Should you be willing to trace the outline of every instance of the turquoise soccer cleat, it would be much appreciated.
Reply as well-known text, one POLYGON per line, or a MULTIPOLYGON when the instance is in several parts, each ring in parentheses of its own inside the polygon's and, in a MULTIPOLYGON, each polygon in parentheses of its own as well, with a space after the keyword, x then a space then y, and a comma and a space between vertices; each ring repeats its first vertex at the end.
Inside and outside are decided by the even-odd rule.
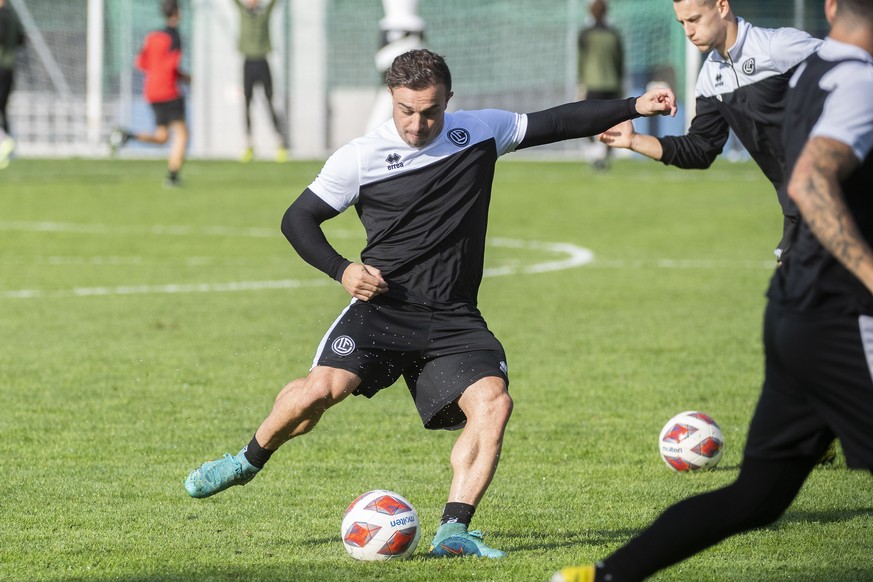
POLYGON ((250 464, 241 450, 236 456, 226 454, 220 459, 203 463, 200 467, 190 473, 184 483, 186 489, 190 496, 197 498, 205 498, 220 492, 232 486, 239 485, 244 485, 253 479, 260 469, 250 464))
POLYGON ((465 524, 450 523, 440 526, 431 544, 429 551, 432 555, 440 557, 453 557, 474 556, 494 559, 504 557, 505 552, 487 546, 483 541, 483 534, 480 530, 467 531, 465 524))

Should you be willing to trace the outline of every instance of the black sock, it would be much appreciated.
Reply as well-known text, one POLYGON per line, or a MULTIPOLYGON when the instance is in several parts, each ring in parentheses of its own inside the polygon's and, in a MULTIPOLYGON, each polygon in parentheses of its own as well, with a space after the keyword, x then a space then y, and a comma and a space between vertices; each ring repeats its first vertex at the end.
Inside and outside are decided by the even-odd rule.
POLYGON ((270 458, 275 451, 273 450, 266 449, 260 446, 255 437, 253 437, 248 445, 243 450, 244 455, 248 462, 257 468, 261 469, 270 458))
POLYGON ((169 181, 176 182, 179 180, 179 175, 178 177, 179 172, 170 170, 167 176, 169 181))
POLYGON ((445 506, 441 521, 441 525, 448 523, 461 523, 465 525, 469 525, 475 511, 475 507, 469 504, 453 502, 448 502, 445 506))

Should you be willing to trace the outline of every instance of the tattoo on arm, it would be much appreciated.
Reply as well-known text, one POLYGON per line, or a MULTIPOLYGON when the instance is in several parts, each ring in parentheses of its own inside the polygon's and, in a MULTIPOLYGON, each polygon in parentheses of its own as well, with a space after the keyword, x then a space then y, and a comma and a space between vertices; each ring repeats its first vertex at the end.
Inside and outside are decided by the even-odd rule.
POLYGON ((857 167, 859 162, 850 146, 831 139, 816 137, 807 142, 794 170, 789 187, 789 193, 796 203, 804 219, 813 233, 830 253, 869 287, 873 284, 873 255, 869 246, 860 233, 843 197, 841 184, 857 167), (865 276, 872 279, 865 280, 865 276))

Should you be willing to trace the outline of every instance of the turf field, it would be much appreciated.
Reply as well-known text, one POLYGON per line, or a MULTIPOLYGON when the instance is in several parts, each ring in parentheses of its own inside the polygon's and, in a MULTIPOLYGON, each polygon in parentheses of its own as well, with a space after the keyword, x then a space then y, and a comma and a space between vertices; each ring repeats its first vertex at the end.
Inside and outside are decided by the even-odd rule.
MULTIPOLYGON (((686 172, 630 159, 599 175, 583 164, 504 161, 498 166, 480 308, 508 352, 515 411, 507 432, 501 466, 473 522, 491 544, 510 553, 504 561, 430 559, 424 555, 446 498, 453 433, 424 431, 402 383, 368 401, 354 397, 328 412, 315 432, 285 446, 253 483, 202 501, 188 498, 181 481, 199 463, 239 449, 251 436, 284 383, 305 373, 322 334, 349 299, 340 286, 299 260, 278 230, 283 211, 320 169, 320 163, 269 164, 189 163, 183 190, 162 189, 163 162, 18 160, 0 175, 0 449, 0 580, 545 581, 558 567, 602 558, 677 500, 733 481, 761 379, 760 319, 781 221, 773 192, 755 166, 721 164, 706 172, 686 172), (419 550, 410 561, 368 564, 348 558, 338 537, 342 512, 359 493, 378 488, 395 490, 416 505, 424 525, 419 550), (702 474, 673 474, 659 458, 655 440, 668 417, 686 409, 704 410, 720 423, 728 444, 719 468, 702 474)), ((873 478, 846 468, 841 455, 834 468, 817 469, 793 506, 776 525, 729 541, 657 576, 656 580, 873 580, 873 478)), ((362 231, 352 210, 325 225, 330 239, 350 258, 362 247, 362 231)))

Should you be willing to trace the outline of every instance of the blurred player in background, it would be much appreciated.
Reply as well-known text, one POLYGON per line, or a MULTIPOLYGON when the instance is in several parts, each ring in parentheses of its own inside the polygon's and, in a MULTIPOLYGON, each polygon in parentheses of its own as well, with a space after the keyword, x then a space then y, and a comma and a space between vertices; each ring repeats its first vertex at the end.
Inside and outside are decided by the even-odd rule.
MULTIPOLYGON (((375 64, 382 80, 396 57, 411 50, 421 49, 425 48, 424 38, 425 22, 417 13, 418 0, 382 0, 385 17, 380 20, 381 46, 375 56, 375 64)), ((370 131, 391 118, 393 105, 391 95, 386 87, 381 86, 368 121, 366 131, 370 131)))
POLYGON ((353 394, 371 397, 403 376, 426 429, 462 429, 450 455, 453 477, 440 526, 433 539, 431 553, 442 556, 474 555, 497 559, 505 554, 484 544, 480 531, 467 531, 475 510, 496 472, 506 425, 512 409, 506 355, 476 306, 483 271, 485 237, 494 171, 499 157, 515 150, 596 134, 622 120, 644 115, 675 114, 674 97, 669 90, 656 90, 636 99, 575 102, 536 113, 521 114, 493 109, 447 113, 452 93, 451 74, 443 58, 427 50, 413 50, 397 57, 385 76, 393 102, 393 118, 335 152, 312 183, 286 211, 281 230, 303 259, 340 283, 353 298, 324 335, 308 376, 289 383, 277 396, 272 410, 240 453, 205 463, 189 474, 184 484, 189 494, 199 499, 251 481, 281 444, 312 430, 326 410, 353 394), (360 263, 344 258, 328 243, 320 224, 354 206, 368 234, 360 263))
POLYGON ((15 142, 11 135, 7 109, 8 102, 13 89, 16 55, 18 48, 25 44, 25 36, 22 24, 11 7, 6 5, 6 0, 0 0, 0 170, 8 167, 10 157, 15 147, 15 142))
MULTIPOLYGON (((665 511, 651 526, 599 564, 562 570, 553 577, 554 582, 638 581, 738 533, 768 525, 780 517, 795 498, 818 460, 836 436, 841 440, 848 467, 873 471, 873 251, 873 196, 873 3, 869 0, 825 0, 825 12, 832 29, 820 50, 798 67, 790 82, 783 136, 789 196, 797 205, 802 219, 793 233, 792 256, 772 277, 764 320, 765 375, 761 395, 749 430, 738 480, 724 488, 684 500, 665 511)), ((838 579, 840 567, 833 563, 828 565, 838 579)), ((814 578, 830 578, 821 571, 814 578)), ((745 578, 761 579, 751 572, 745 578)))
POLYGON ((182 54, 182 43, 178 28, 181 17, 178 0, 162 0, 161 10, 166 22, 165 29, 148 33, 135 65, 145 73, 144 90, 145 99, 151 104, 155 116, 156 128, 154 133, 138 133, 116 128, 110 136, 110 146, 114 151, 132 139, 146 143, 164 145, 173 136, 168 159, 168 172, 164 184, 168 187, 176 187, 181 184, 180 173, 184 164, 189 135, 186 119, 185 100, 179 84, 190 82, 190 76, 181 70, 182 54))
POLYGON ((260 85, 263 90, 268 110, 276 135, 278 144, 275 158, 277 162, 286 162, 288 157, 288 142, 279 117, 273 103, 273 82, 270 68, 267 58, 272 50, 270 30, 270 19, 277 0, 233 0, 239 9, 239 30, 238 49, 244 57, 243 78, 245 105, 246 145, 241 161, 248 164, 254 157, 254 145, 252 135, 251 106, 255 86, 260 85))
POLYGON ((709 53, 699 73, 696 88, 696 111, 687 134, 660 138, 635 132, 632 122, 625 122, 604 133, 600 139, 609 146, 629 149, 665 164, 685 169, 707 169, 722 151, 732 129, 774 187, 784 216, 783 236, 774 252, 778 260, 784 260, 792 230, 798 221, 797 209, 788 201, 781 138, 783 112, 787 83, 795 67, 818 48, 822 43, 805 32, 790 28, 768 29, 756 27, 733 14, 729 0, 674 0, 673 5, 676 16, 688 39, 704 53, 709 53))
MULTIPOLYGON (((619 99, 623 94, 624 56, 622 40, 617 30, 606 23, 607 5, 605 0, 592 0, 590 4, 591 24, 580 31, 577 41, 578 55, 578 98, 599 100, 606 99, 619 99)), ((596 151, 592 157, 594 168, 603 170, 607 168, 611 149, 592 139, 596 151)))

